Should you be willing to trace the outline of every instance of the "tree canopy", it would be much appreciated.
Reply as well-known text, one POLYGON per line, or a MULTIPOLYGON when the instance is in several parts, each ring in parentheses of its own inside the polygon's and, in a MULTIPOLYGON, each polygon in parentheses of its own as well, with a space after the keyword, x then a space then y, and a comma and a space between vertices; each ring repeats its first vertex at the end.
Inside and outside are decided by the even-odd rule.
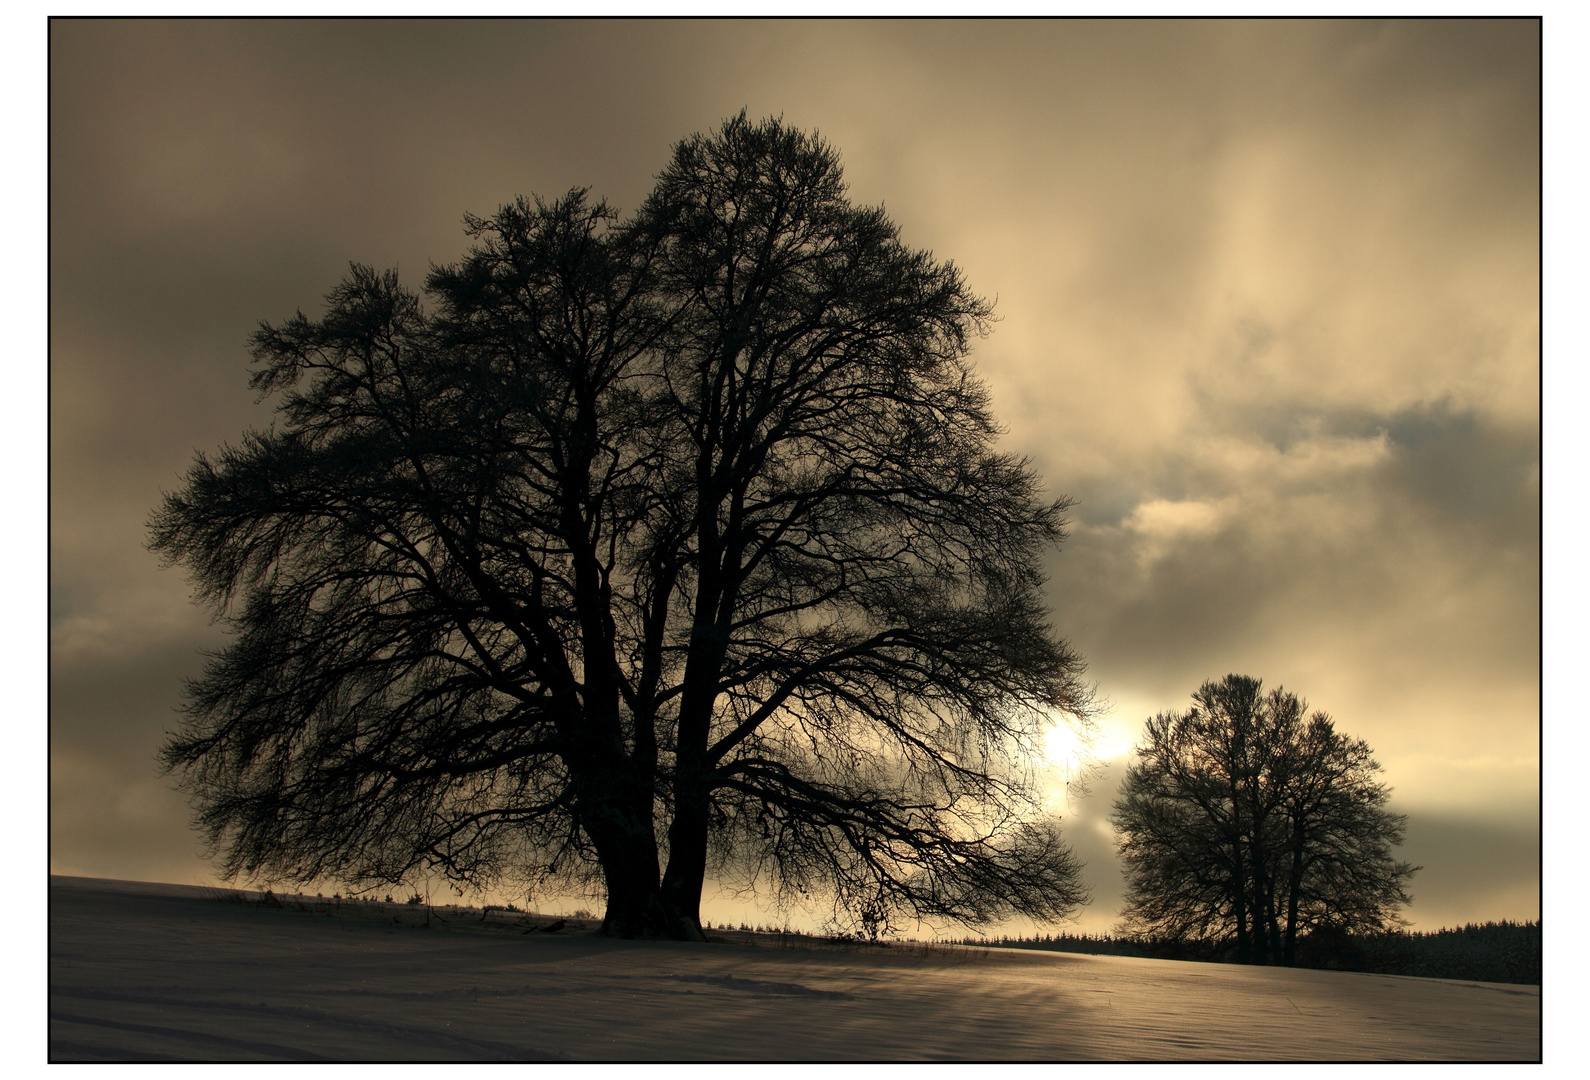
POLYGON ((465 218, 474 245, 460 262, 431 269, 421 300, 392 274, 354 265, 317 320, 298 315, 254 334, 254 388, 276 398, 277 423, 197 462, 152 518, 152 549, 185 568, 235 635, 188 690, 183 724, 163 748, 227 874, 376 885, 435 868, 462 885, 588 876, 606 892, 608 933, 696 937, 706 874, 832 899, 837 917, 874 932, 903 915, 981 923, 1013 913, 1053 920, 1084 900, 1074 860, 1042 806, 1033 764, 1037 740, 1052 722, 1089 723, 1081 659, 1051 630, 1040 593, 1039 555, 1063 539, 1065 500, 1044 502, 1029 463, 995 450, 996 426, 966 353, 992 316, 953 265, 905 246, 883 211, 849 203, 837 154, 816 136, 743 115, 680 143, 645 203, 628 218, 578 189, 554 201, 518 199, 489 218, 465 218))
POLYGON ((1216 941, 1230 945, 1239 961, 1296 963, 1298 935, 1314 931, 1373 934, 1398 921, 1397 910, 1411 901, 1404 887, 1416 867, 1395 860, 1392 849, 1403 841, 1405 818, 1386 809, 1390 791, 1379 779, 1380 768, 1367 744, 1338 732, 1331 719, 1280 687, 1265 694, 1258 679, 1234 675, 1201 686, 1189 711, 1152 717, 1120 788, 1112 815, 1129 888, 1122 926, 1129 932, 1171 940, 1216 941))

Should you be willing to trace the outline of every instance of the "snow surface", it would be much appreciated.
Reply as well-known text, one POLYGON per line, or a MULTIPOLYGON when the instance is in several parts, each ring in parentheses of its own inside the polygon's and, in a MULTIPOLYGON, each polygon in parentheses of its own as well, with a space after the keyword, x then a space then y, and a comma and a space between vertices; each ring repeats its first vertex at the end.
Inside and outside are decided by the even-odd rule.
POLYGON ((49 890, 49 1044, 51 1061, 241 1060, 246 1061, 391 1060, 1105 1060, 1540 1060, 1539 987, 991 949, 619 942, 588 936, 572 925, 556 936, 522 929, 551 920, 498 912, 491 923, 446 910, 425 929, 423 908, 363 904, 317 914, 221 901, 213 889, 51 876, 49 890))

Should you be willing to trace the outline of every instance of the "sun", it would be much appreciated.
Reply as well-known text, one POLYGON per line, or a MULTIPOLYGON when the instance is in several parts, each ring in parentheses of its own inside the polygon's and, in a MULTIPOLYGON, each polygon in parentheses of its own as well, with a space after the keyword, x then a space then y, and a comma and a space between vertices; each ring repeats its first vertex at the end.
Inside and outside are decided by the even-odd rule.
POLYGON ((1088 742, 1069 722, 1062 720, 1050 728, 1044 735, 1044 756, 1047 764, 1054 768, 1070 771, 1080 767, 1089 752, 1088 742))
POLYGON ((1107 765, 1132 753, 1133 734, 1109 719, 1081 726, 1065 718, 1059 718, 1044 732, 1042 738, 1041 767, 1045 775, 1043 801, 1047 809, 1062 812, 1082 812, 1079 801, 1088 795, 1091 782, 1106 774, 1107 765))

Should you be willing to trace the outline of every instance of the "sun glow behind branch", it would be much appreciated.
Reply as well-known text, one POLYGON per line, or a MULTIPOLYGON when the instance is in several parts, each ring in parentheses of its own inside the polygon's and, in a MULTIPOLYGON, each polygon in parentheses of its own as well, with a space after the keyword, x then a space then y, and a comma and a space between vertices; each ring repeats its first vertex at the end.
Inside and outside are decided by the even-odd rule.
POLYGON ((1100 765, 1130 753, 1133 743, 1132 736, 1107 720, 1084 728, 1067 718, 1060 718, 1044 734, 1041 765, 1046 787, 1045 808, 1053 811, 1074 810, 1078 801, 1088 794, 1087 782, 1097 774, 1100 765))

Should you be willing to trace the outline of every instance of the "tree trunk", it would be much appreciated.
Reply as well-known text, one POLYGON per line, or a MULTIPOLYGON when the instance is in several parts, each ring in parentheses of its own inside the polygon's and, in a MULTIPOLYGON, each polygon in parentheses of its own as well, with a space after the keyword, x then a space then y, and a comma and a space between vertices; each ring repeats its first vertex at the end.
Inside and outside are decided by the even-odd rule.
POLYGON ((1277 964, 1281 963, 1282 951, 1281 931, 1279 926, 1278 903, 1274 891, 1274 883, 1272 879, 1266 901, 1266 924, 1268 948, 1267 964, 1277 964))
POLYGON ((602 927, 603 934, 610 937, 700 940, 699 927, 691 934, 667 903, 660 883, 658 852, 653 820, 653 795, 649 784, 642 782, 623 786, 620 774, 625 771, 622 766, 612 762, 602 779, 580 785, 584 790, 581 826, 595 848, 607 891, 607 905, 602 927))
POLYGON ((669 834, 669 859, 662 885, 662 898, 686 940, 705 940, 701 927, 699 911, 705 872, 708 826, 707 799, 703 784, 685 783, 682 776, 676 782, 675 811, 669 834))
POLYGON ((1268 965, 1278 964, 1280 956, 1280 934, 1278 924, 1278 900, 1275 880, 1268 870, 1267 853, 1256 843, 1250 857, 1254 866, 1254 908, 1255 935, 1259 943, 1257 962, 1268 965))
POLYGON ((1288 966, 1296 966, 1296 949, 1297 923, 1303 871, 1301 834, 1294 832, 1292 859, 1288 880, 1287 915, 1284 950, 1284 963, 1288 966))
POLYGON ((1241 852, 1241 842, 1239 838, 1234 846, 1232 895, 1236 925, 1237 943, 1237 962, 1245 964, 1250 962, 1251 954, 1246 900, 1247 896, 1246 879, 1241 852))
POLYGON ((1269 940, 1268 936, 1267 885, 1260 855, 1255 851, 1249 854, 1251 885, 1247 904, 1251 921, 1250 945, 1252 962, 1261 965, 1268 964, 1270 960, 1269 940))
POLYGON ((656 844, 648 820, 642 832, 639 822, 624 823, 615 819, 618 815, 608 815, 609 820, 600 825, 587 825, 586 830, 596 847, 607 891, 607 903, 601 931, 606 936, 624 938, 682 938, 676 919, 671 917, 660 888, 656 844))
POLYGON ((1298 900, 1297 891, 1293 890, 1288 899, 1287 927, 1285 932, 1284 955, 1284 962, 1287 967, 1296 966, 1296 948, 1298 900))
MULTIPOLYGON (((693 631, 677 717, 673 793, 673 818, 669 830, 669 859, 662 886, 663 899, 686 940, 704 940, 699 913, 704 878, 709 827, 709 803, 714 772, 706 761, 718 672, 726 652, 727 632, 715 625, 698 622, 693 631)), ((714 606, 720 593, 713 582, 703 582, 697 605, 709 610, 709 600, 714 606)))
POLYGON ((602 935, 624 939, 668 937, 668 921, 657 883, 646 881, 620 860, 609 861, 604 859, 603 866, 608 896, 602 927, 602 935))
POLYGON ((687 939, 704 940, 700 925, 699 909, 704 880, 709 826, 709 799, 711 791, 711 771, 705 763, 711 701, 710 694, 693 694, 688 686, 681 704, 678 723, 673 790, 673 816, 669 830, 669 859, 662 883, 663 898, 687 939))

